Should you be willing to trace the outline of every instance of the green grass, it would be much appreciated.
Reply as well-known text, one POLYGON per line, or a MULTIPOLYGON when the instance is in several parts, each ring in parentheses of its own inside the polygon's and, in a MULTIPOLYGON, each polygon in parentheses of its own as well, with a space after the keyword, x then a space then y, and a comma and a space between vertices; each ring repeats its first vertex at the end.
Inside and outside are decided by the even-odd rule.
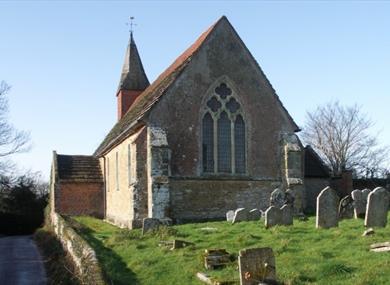
POLYGON ((74 219, 81 224, 77 229, 82 235, 95 249, 105 271, 112 284, 146 284, 179 285, 202 284, 195 277, 196 272, 206 272, 218 280, 235 280, 239 285, 237 265, 236 261, 222 270, 206 271, 203 266, 202 256, 206 248, 224 248, 237 259, 238 251, 243 248, 260 247, 272 247, 275 253, 277 277, 282 284, 340 284, 367 285, 390 284, 390 254, 368 252, 369 244, 377 242, 390 241, 390 227, 375 229, 374 236, 362 237, 364 229, 362 220, 344 220, 340 222, 339 228, 315 230, 315 218, 311 217, 307 222, 294 220, 294 226, 280 226, 265 230, 263 222, 244 222, 233 225, 227 222, 214 222, 180 225, 162 229, 154 233, 142 237, 140 230, 123 230, 97 219, 86 217, 77 217, 74 219), (185 240, 196 245, 172 251, 167 248, 157 246, 160 240, 171 240, 175 238, 185 240), (218 230, 211 232, 201 231, 205 227, 212 227, 218 230))

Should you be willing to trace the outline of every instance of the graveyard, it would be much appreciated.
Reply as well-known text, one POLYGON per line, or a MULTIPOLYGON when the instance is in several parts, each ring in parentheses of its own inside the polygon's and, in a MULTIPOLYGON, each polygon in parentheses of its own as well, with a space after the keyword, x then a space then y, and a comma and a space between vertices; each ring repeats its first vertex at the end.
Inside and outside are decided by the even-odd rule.
MULTIPOLYGON (((164 226, 143 235, 141 229, 131 230, 120 229, 96 218, 82 216, 73 218, 72 224, 79 234, 93 247, 107 277, 114 284, 204 284, 195 275, 201 272, 216 284, 240 284, 237 259, 240 249, 272 247, 275 259, 276 280, 281 284, 389 284, 390 276, 390 260, 388 252, 370 252, 370 244, 388 241, 390 234, 390 227, 374 227, 375 234, 362 236, 365 229, 363 219, 344 219, 339 222, 337 227, 325 228, 316 228, 316 216, 309 216, 307 220, 295 218, 292 226, 277 225, 266 229, 264 219, 234 223, 226 221, 176 225, 168 227, 164 226), (229 255, 227 263, 220 268, 206 269, 204 263, 205 249, 224 249, 229 255), (173 239, 186 242, 182 248, 171 249, 173 239)), ((390 212, 386 218, 390 220, 390 212)))

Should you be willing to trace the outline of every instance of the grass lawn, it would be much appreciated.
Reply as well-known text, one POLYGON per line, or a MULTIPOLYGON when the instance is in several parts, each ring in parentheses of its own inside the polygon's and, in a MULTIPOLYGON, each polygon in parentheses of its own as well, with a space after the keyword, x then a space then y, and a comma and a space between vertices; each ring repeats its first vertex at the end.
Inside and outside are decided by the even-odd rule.
POLYGON ((294 226, 280 226, 269 229, 264 228, 263 222, 244 222, 233 225, 227 222, 214 222, 180 225, 161 229, 157 232, 142 236, 140 230, 123 230, 97 219, 86 217, 74 217, 80 224, 77 228, 80 233, 95 249, 104 269, 112 284, 146 284, 177 285, 203 284, 195 278, 196 272, 207 272, 218 280, 235 280, 239 285, 237 261, 222 270, 208 271, 204 270, 202 256, 206 248, 224 248, 236 257, 240 249, 255 247, 272 247, 275 253, 277 278, 283 284, 363 284, 390 284, 390 253, 375 253, 368 250, 370 243, 390 241, 390 227, 375 229, 375 234, 368 237, 361 237, 364 230, 363 220, 344 220, 340 222, 339 227, 326 230, 315 230, 315 217, 310 217, 307 222, 294 220, 294 226), (157 246, 160 240, 171 240, 175 238, 185 240, 196 245, 172 251, 167 248, 157 246), (216 228, 216 231, 203 231, 204 227, 216 228))

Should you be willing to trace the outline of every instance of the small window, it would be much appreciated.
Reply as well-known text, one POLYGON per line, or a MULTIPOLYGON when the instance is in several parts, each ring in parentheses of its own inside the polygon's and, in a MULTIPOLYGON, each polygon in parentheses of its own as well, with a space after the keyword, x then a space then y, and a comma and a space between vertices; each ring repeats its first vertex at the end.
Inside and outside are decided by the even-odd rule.
POLYGON ((115 169, 116 181, 116 190, 119 191, 119 156, 117 151, 116 153, 116 159, 115 163, 116 165, 115 169))

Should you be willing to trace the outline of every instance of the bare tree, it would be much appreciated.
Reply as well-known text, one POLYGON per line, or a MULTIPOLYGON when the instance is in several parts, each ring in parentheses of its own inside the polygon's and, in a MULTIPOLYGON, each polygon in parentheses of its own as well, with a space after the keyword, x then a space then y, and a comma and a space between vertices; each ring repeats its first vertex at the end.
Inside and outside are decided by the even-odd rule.
POLYGON ((314 112, 307 112, 306 124, 303 130, 302 135, 304 142, 312 146, 318 153, 331 170, 333 175, 339 175, 341 171, 347 169, 354 170, 358 176, 374 177, 380 174, 383 170, 388 159, 388 153, 386 147, 380 147, 376 136, 369 133, 373 125, 372 121, 362 112, 360 107, 356 105, 352 106, 342 106, 337 102, 333 102, 317 108, 314 112))
POLYGON ((26 151, 30 148, 29 142, 30 138, 29 133, 22 131, 16 130, 13 126, 8 120, 8 114, 9 108, 7 94, 10 89, 10 87, 6 82, 2 81, 0 83, 0 174, 5 172, 10 165, 11 165, 8 159, 10 155, 26 151))

